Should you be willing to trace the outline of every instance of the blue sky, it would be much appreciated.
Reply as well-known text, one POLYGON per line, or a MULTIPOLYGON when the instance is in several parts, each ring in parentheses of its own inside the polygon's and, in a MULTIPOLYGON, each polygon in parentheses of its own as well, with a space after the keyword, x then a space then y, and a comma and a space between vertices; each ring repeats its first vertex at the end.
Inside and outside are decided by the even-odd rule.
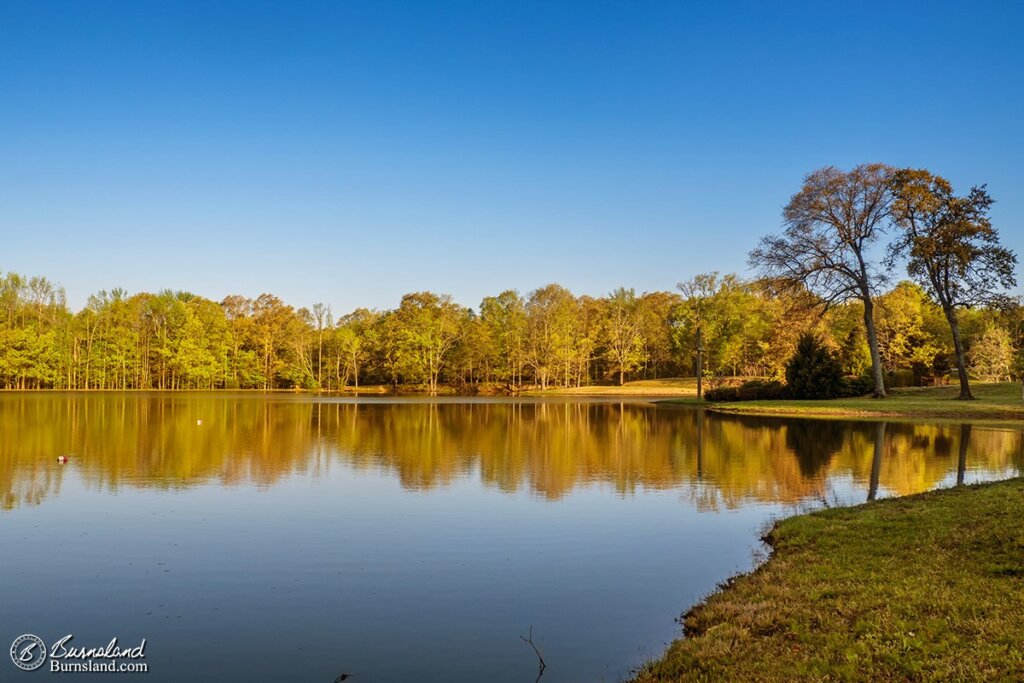
POLYGON ((668 288, 700 271, 746 271, 746 254, 762 234, 779 229, 781 208, 811 169, 874 161, 928 168, 949 178, 960 192, 984 182, 997 201, 992 215, 1008 246, 1024 254, 1024 112, 1024 3, 872 3, 494 2, 19 2, 0 0, 0 270, 44 275, 63 284, 76 308, 96 289, 187 289, 211 298, 269 291, 298 306, 325 301, 339 314, 358 306, 393 307, 404 292, 426 289, 450 293, 467 306, 509 287, 527 291, 555 280, 578 293, 601 295, 622 284, 643 291, 668 288))

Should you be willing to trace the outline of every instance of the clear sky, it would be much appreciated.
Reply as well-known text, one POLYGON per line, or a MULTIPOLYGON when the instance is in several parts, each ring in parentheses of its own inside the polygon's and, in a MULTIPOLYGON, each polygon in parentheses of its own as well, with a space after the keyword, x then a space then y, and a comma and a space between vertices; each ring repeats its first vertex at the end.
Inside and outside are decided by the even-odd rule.
POLYGON ((746 254, 762 234, 779 229, 781 208, 811 169, 876 161, 928 168, 949 178, 959 192, 984 182, 997 200, 992 214, 1008 246, 1024 254, 1024 2, 681 3, 667 0, 450 2, 61 2, 0 0, 0 269, 47 276, 63 284, 76 308, 96 289, 185 289, 212 298, 269 291, 298 306, 324 301, 341 314, 357 306, 394 307, 404 292, 426 289, 450 293, 467 306, 509 287, 525 292, 554 280, 581 294, 601 295, 622 284, 642 291, 668 288, 700 271, 746 271, 746 254))

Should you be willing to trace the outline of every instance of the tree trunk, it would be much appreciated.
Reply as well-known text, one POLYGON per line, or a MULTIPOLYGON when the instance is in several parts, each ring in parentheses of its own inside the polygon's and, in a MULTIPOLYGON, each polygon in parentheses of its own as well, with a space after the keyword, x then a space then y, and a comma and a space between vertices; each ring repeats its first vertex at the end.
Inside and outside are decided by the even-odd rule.
POLYGON ((886 398, 882 365, 873 315, 873 302, 869 296, 865 296, 863 300, 864 308, 864 320, 872 365, 872 373, 874 384, 873 398, 886 398))
POLYGON ((322 350, 323 346, 322 341, 323 337, 321 328, 319 331, 318 354, 317 359, 317 378, 318 390, 322 388, 322 350))
POLYGON ((966 358, 960 333, 958 321, 955 309, 950 306, 944 306, 943 309, 951 330, 953 339, 960 385, 960 389, 959 400, 974 400, 974 397, 970 389, 966 363, 966 358))

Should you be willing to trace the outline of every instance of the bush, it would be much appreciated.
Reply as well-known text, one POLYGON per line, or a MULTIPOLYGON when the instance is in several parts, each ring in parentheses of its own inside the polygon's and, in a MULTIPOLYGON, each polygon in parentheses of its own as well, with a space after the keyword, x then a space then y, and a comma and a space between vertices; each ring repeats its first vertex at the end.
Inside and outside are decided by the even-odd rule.
POLYGON ((799 338, 796 351, 786 366, 786 376, 789 398, 819 400, 835 398, 843 395, 844 385, 841 364, 834 354, 814 334, 806 333, 799 338))
POLYGON ((777 381, 751 380, 737 386, 728 386, 715 388, 705 392, 704 396, 707 401, 714 402, 726 402, 760 400, 776 400, 786 398, 786 389, 784 385, 777 381))
POLYGON ((874 383, 871 377, 847 377, 843 379, 841 398, 846 398, 861 397, 873 393, 874 389, 874 383))
POLYGON ((712 402, 730 402, 739 400, 739 387, 735 386, 723 386, 705 391, 703 395, 705 400, 712 402))
MULTIPOLYGON (((795 398, 789 391, 787 386, 778 381, 752 380, 737 386, 724 386, 704 391, 704 398, 710 402, 728 402, 766 400, 785 400, 795 398)), ((872 379, 867 377, 845 377, 841 379, 839 392, 834 398, 850 398, 864 396, 873 393, 874 385, 872 379)))
POLYGON ((739 400, 777 400, 786 398, 786 387, 781 382, 775 381, 751 380, 738 387, 739 400))

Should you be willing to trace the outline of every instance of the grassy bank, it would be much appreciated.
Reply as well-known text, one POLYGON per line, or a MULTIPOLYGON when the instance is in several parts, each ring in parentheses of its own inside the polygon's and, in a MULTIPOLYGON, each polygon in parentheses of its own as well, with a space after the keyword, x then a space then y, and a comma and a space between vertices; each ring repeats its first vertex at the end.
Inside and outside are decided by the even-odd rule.
POLYGON ((673 644, 663 658, 641 670, 636 682, 726 680, 787 681, 1021 680, 1024 662, 1024 478, 1006 482, 957 488, 793 517, 780 522, 767 537, 775 552, 757 571, 736 578, 684 617, 686 637, 673 644))
MULTIPOLYGON (((958 390, 955 386, 896 389, 887 399, 856 398, 815 401, 755 401, 705 404, 707 408, 719 412, 734 412, 746 414, 766 414, 784 416, 812 416, 903 417, 931 417, 977 419, 1024 419, 1024 403, 1021 396, 1021 385, 1016 383, 976 384, 971 386, 977 401, 957 401, 958 390)), ((693 402, 684 400, 679 402, 688 404, 693 402)))

